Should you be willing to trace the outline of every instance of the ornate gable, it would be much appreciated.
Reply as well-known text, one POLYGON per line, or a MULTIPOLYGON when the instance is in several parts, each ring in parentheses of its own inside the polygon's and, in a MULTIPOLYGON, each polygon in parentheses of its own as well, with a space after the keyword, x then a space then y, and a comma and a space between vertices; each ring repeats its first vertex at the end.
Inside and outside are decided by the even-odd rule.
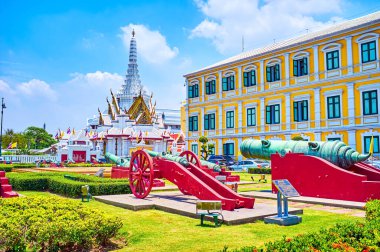
POLYGON ((137 124, 152 124, 152 118, 149 110, 147 106, 144 101, 143 97, 142 96, 140 92, 140 95, 136 98, 131 106, 127 112, 127 114, 129 114, 130 119, 135 120, 137 124))

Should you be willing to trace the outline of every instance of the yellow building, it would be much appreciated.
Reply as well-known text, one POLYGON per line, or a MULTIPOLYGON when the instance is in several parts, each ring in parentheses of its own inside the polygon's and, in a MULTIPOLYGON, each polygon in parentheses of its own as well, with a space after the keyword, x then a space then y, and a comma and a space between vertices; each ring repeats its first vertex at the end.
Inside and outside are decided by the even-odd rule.
POLYGON ((202 135, 207 136, 211 142, 215 144, 215 154, 228 154, 237 156, 240 144, 245 138, 290 140, 295 136, 301 136, 308 140, 323 141, 340 139, 360 152, 368 152, 371 139, 374 135, 374 154, 379 156, 380 116, 380 80, 379 55, 380 11, 366 16, 345 22, 317 32, 311 33, 240 54, 194 72, 185 75, 188 92, 184 110, 186 121, 185 128, 189 149, 199 153, 200 148, 197 139, 202 135))

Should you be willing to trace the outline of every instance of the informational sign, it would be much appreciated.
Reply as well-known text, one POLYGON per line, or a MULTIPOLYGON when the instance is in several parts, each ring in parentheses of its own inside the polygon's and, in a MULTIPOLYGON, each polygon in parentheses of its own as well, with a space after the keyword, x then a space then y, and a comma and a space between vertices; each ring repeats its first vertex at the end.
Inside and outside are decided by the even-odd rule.
POLYGON ((281 180, 273 180, 272 182, 281 193, 284 197, 288 198, 289 197, 299 197, 300 195, 297 191, 286 178, 281 180))

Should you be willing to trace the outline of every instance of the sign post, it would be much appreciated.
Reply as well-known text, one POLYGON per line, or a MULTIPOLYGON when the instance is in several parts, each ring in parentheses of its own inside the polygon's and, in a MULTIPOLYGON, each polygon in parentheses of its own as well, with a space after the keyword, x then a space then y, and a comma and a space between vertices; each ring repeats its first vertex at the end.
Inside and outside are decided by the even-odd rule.
POLYGON ((273 183, 278 190, 277 197, 277 207, 278 213, 274 216, 265 217, 263 222, 267 223, 276 224, 285 226, 298 224, 302 221, 301 217, 294 215, 288 215, 288 198, 293 197, 299 197, 300 195, 296 190, 290 183, 288 180, 284 179, 282 180, 273 180, 273 183))

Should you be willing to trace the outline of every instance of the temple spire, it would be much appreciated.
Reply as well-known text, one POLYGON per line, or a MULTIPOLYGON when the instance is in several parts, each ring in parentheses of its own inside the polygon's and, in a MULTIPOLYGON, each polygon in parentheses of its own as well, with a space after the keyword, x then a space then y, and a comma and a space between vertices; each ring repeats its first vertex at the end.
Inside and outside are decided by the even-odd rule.
POLYGON ((138 97, 139 93, 143 86, 141 84, 138 68, 137 59, 137 49, 136 36, 135 38, 136 33, 134 28, 131 33, 132 36, 130 41, 130 45, 129 60, 127 72, 125 78, 124 84, 123 84, 121 89, 116 95, 119 101, 119 107, 123 108, 124 107, 128 108, 132 105, 134 97, 138 97))

